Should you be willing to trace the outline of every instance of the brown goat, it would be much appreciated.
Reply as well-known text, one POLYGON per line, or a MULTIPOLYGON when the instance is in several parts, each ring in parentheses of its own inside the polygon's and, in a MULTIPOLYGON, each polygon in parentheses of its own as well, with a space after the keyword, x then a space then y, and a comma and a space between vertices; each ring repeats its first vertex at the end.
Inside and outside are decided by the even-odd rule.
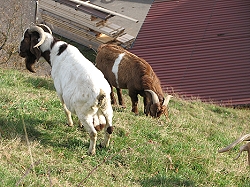
POLYGON ((117 90, 118 99, 120 105, 124 106, 124 102, 122 96, 121 89, 128 89, 129 93, 132 103, 132 112, 138 115, 138 110, 137 106, 138 102, 138 94, 143 97, 144 107, 144 112, 147 116, 149 114, 153 117, 159 117, 163 114, 168 115, 167 110, 167 106, 169 101, 172 96, 168 95, 166 99, 164 97, 160 82, 158 78, 154 72, 151 66, 143 59, 129 52, 123 48, 119 46, 110 44, 104 44, 99 46, 96 58, 96 67, 102 71, 105 77, 108 81, 111 87, 111 98, 112 104, 116 104, 116 102, 113 91, 112 86, 114 86, 117 90))

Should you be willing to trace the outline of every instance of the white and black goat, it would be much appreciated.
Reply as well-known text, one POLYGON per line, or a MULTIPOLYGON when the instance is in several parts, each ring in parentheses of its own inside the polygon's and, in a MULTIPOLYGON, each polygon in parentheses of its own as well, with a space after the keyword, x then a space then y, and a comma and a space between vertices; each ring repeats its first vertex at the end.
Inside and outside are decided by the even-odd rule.
POLYGON ((112 123, 113 112, 110 99, 110 94, 111 90, 107 81, 101 71, 96 68, 93 64, 83 56, 77 48, 63 41, 59 41, 48 32, 50 29, 40 25, 41 26, 33 26, 25 31, 19 49, 19 55, 25 59, 26 66, 29 71, 34 72, 33 65, 40 57, 44 57, 47 62, 51 65, 52 69, 51 73, 54 83, 55 88, 65 111, 69 125, 72 126, 73 122, 71 118, 71 112, 76 114, 80 122, 90 134, 90 144, 88 152, 91 155, 95 154, 96 149, 97 131, 103 129, 104 127, 105 133, 104 141, 102 142, 102 146, 107 147, 109 144, 111 135, 113 130, 112 123))
POLYGON ((124 106, 121 89, 128 89, 129 93, 132 103, 132 112, 138 115, 138 110, 137 106, 138 102, 138 94, 143 97, 144 105, 144 112, 147 116, 149 114, 153 117, 160 117, 163 113, 168 118, 168 111, 167 106, 171 97, 173 96, 169 95, 165 98, 158 78, 149 64, 143 59, 129 52, 123 48, 119 46, 110 44, 104 44, 99 46, 96 58, 96 67, 102 71, 105 77, 108 81, 111 87, 111 98, 112 104, 117 104, 113 92, 112 86, 116 87, 119 103, 119 104, 124 106))

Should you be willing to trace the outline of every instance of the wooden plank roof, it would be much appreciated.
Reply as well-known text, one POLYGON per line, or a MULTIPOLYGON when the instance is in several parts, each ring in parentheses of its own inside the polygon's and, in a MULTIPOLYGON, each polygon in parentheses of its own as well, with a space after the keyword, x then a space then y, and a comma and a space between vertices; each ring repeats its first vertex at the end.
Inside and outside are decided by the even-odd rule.
POLYGON ((135 20, 132 18, 130 18, 106 9, 101 11, 96 9, 97 7, 103 9, 102 7, 92 4, 88 2, 84 5, 78 4, 82 1, 74 0, 39 0, 39 22, 44 23, 51 27, 53 32, 57 34, 79 43, 86 46, 90 46, 96 50, 100 44, 107 43, 113 43, 121 46, 125 48, 130 48, 135 38, 125 32, 125 28, 119 25, 114 24, 108 20, 111 16, 117 15, 125 17, 125 18, 135 20))
POLYGON ((111 14, 100 11, 93 8, 88 7, 80 5, 76 3, 72 2, 68 0, 53 0, 55 1, 62 4, 66 5, 75 9, 76 10, 84 12, 97 17, 102 19, 106 20, 111 17, 114 15, 111 15, 111 14))
POLYGON ((250 104, 250 5, 250 1, 234 0, 213 0, 209 1, 205 0, 189 0, 169 1, 155 0, 151 7, 131 50, 130 51, 143 58, 150 64, 160 79, 164 90, 170 93, 174 92, 185 97, 198 97, 202 100, 209 101, 224 105, 235 105, 250 104))

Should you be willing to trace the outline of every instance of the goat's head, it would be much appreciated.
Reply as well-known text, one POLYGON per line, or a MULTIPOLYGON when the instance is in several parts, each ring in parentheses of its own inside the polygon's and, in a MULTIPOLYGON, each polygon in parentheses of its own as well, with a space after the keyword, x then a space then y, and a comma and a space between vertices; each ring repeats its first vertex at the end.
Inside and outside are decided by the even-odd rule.
POLYGON ((149 112, 150 116, 157 118, 155 117, 160 117, 163 113, 168 119, 168 110, 167 106, 170 100, 173 96, 169 95, 165 98, 164 98, 162 102, 160 102, 158 97, 156 93, 154 91, 150 90, 144 90, 150 93, 151 94, 152 102, 150 102, 150 103, 146 108, 146 114, 148 114, 149 112))
POLYGON ((23 35, 23 38, 20 44, 19 49, 19 55, 24 58, 25 58, 25 61, 26 67, 29 71, 34 72, 33 66, 36 60, 40 60, 39 59, 41 56, 41 51, 39 48, 39 46, 41 46, 45 40, 45 37, 44 30, 50 32, 51 34, 51 30, 46 26, 41 24, 38 26, 34 26, 26 30, 23 35))

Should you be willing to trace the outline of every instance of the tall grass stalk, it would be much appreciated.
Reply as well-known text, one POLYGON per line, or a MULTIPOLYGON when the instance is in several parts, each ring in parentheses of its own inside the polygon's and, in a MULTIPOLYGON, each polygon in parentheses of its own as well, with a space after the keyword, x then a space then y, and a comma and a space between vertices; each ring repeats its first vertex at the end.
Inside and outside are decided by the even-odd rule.
MULTIPOLYGON (((26 128, 24 121, 23 116, 21 116, 23 127, 25 135, 26 142, 28 149, 30 159, 31 163, 31 164, 30 168, 26 169, 26 171, 22 177, 16 184, 16 186, 20 186, 18 185, 22 182, 23 178, 24 178, 31 172, 29 171, 33 171, 34 176, 36 179, 37 175, 36 177, 35 167, 34 160, 32 154, 31 148, 28 136, 26 128)), ((35 163, 37 164, 40 162, 35 163)))

